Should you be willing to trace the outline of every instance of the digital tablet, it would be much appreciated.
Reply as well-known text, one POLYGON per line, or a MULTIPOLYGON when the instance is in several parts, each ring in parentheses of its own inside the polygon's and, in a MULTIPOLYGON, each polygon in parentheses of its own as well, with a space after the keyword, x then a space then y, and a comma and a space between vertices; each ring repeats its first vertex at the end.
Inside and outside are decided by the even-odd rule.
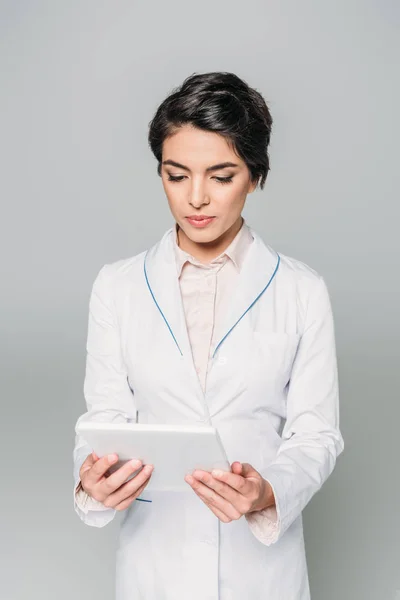
MULTIPOLYGON (((217 429, 211 426, 197 426, 154 424, 90 422, 82 422, 77 425, 75 430, 87 443, 99 457, 114 453, 118 454, 119 459, 117 463, 111 465, 108 472, 112 473, 129 460, 135 458, 140 459, 143 465, 152 464, 154 468, 149 482, 146 487, 147 490, 164 491, 191 491, 191 487, 184 479, 185 475, 192 473, 195 469, 199 469, 210 472, 215 468, 226 471, 231 471, 230 464, 218 433, 217 429)), ((142 467, 130 476, 127 481, 133 477, 140 471, 142 467)))

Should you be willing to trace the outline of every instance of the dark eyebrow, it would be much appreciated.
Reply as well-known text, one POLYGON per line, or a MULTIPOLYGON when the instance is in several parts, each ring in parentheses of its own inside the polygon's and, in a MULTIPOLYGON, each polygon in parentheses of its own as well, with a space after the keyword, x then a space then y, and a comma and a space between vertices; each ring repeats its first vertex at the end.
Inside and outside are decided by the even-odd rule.
MULTIPOLYGON (((237 167, 240 165, 230 162, 224 162, 218 164, 207 167, 206 172, 209 172, 222 169, 229 167, 237 167)), ((175 161, 169 159, 162 162, 163 165, 171 165, 182 169, 187 171, 191 170, 186 166, 175 161)))

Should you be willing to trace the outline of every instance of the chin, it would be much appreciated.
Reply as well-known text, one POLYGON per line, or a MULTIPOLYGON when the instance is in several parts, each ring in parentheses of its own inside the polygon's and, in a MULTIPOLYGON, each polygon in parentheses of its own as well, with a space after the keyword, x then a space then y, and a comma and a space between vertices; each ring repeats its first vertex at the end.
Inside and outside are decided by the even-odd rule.
POLYGON ((221 232, 215 230, 199 229, 194 228, 189 225, 183 226, 179 224, 179 226, 183 231, 187 238, 196 243, 207 242, 211 242, 217 239, 222 235, 221 232))

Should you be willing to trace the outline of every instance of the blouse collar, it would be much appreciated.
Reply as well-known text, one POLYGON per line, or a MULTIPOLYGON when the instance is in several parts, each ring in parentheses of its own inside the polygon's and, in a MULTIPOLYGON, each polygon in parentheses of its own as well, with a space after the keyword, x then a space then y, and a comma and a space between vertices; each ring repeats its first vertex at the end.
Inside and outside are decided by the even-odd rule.
POLYGON ((221 254, 216 257, 209 263, 203 263, 187 252, 178 246, 178 232, 179 226, 176 222, 173 238, 173 243, 175 254, 178 277, 180 277, 184 264, 188 261, 197 266, 207 269, 211 269, 217 265, 225 263, 229 259, 233 262, 238 272, 240 272, 247 250, 253 241, 253 237, 247 224, 242 216, 242 226, 230 244, 221 254))

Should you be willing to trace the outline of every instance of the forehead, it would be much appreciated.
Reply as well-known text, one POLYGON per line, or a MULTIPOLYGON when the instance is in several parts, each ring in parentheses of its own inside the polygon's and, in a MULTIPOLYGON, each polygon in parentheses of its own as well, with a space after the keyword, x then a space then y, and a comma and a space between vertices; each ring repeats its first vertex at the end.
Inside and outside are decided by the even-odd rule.
POLYGON ((195 167, 200 168, 221 162, 231 161, 244 166, 243 160, 237 155, 233 148, 224 137, 214 132, 206 131, 190 126, 183 126, 163 142, 162 160, 166 160, 171 159, 186 165, 190 168, 195 167))

